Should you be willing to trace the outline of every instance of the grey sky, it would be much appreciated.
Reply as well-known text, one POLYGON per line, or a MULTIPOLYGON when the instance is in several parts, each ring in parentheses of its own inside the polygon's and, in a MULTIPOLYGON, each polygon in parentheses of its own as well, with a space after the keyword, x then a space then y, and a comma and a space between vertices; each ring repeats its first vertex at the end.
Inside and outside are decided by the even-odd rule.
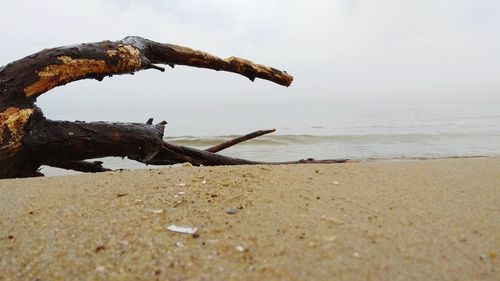
MULTIPOLYGON (((0 14, 2 41, 0 64, 4 64, 45 48, 84 42, 120 39, 128 35, 139 35, 156 41, 174 43, 204 50, 223 57, 234 55, 286 70, 296 78, 290 89, 259 80, 253 84, 245 78, 230 74, 184 67, 169 69, 164 73, 151 70, 138 73, 134 76, 115 77, 99 83, 95 81, 82 81, 52 90, 39 100, 48 115, 105 110, 111 100, 116 100, 116 112, 131 110, 156 112, 182 106, 187 108, 250 107, 262 104, 272 107, 289 107, 305 105, 340 106, 359 103, 365 104, 434 103, 472 101, 483 103, 500 102, 500 1, 490 0, 377 0, 309 0, 295 1, 243 0, 143 1, 106 1, 102 0, 70 1, 4 1, 0 14)), ((83 114, 74 114, 75 118, 87 116, 83 114)))

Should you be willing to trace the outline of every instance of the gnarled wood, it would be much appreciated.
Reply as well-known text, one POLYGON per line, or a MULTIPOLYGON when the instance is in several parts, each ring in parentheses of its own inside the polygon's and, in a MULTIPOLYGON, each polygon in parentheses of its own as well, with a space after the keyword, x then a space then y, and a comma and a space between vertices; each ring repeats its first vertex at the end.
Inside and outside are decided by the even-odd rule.
POLYGON ((31 103, 40 95, 55 87, 79 80, 89 78, 101 80, 105 77, 120 74, 127 74, 146 69, 154 69, 165 70, 153 64, 180 65, 192 66, 236 73, 247 77, 253 81, 256 78, 262 78, 282 85, 289 86, 294 78, 283 71, 234 57, 223 59, 204 52, 172 44, 164 44, 138 37, 128 37, 122 40, 113 42, 107 41, 47 49, 9 64, 0 69, 0 85, 1 89, 0 103, 8 101, 31 103))
MULTIPOLYGON (((294 79, 288 73, 243 59, 234 57, 223 59, 204 52, 176 45, 156 42, 139 37, 128 37, 118 41, 107 41, 47 49, 6 65, 0 68, 0 178, 34 176, 40 175, 38 169, 42 164, 88 172, 97 172, 106 171, 101 162, 88 162, 83 160, 100 157, 113 156, 127 157, 143 163, 157 165, 189 162, 195 165, 218 165, 259 164, 264 163, 219 155, 214 153, 245 140, 272 132, 268 131, 255 132, 211 148, 206 151, 175 145, 163 141, 163 133, 166 122, 153 125, 151 119, 146 123, 137 123, 75 122, 47 120, 35 105, 37 97, 58 86, 82 79, 96 79, 100 81, 107 76, 123 74, 132 74, 137 71, 148 69, 165 70, 156 64, 175 65, 183 65, 237 73, 250 79, 261 78, 288 87, 294 79)), ((292 163, 314 162, 306 159, 292 163)))

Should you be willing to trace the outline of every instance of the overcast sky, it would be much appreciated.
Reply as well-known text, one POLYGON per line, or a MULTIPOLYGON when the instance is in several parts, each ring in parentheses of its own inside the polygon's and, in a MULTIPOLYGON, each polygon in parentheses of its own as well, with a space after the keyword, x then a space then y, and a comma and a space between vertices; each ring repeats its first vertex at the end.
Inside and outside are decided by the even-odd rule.
POLYGON ((103 81, 81 81, 55 89, 44 95, 39 101, 47 115, 66 114, 84 112, 105 111, 113 101, 113 111, 120 112, 130 110, 156 112, 177 107, 194 108, 215 108, 219 106, 250 107, 262 104, 272 107, 314 106, 318 105, 335 107, 356 104, 397 104, 475 102, 488 104, 500 101, 500 1, 494 0, 310 0, 292 1, 253 0, 129 1, 125 0, 45 1, 19 1, 3 1, 0 11, 0 33, 2 37, 0 64, 5 64, 45 48, 85 42, 121 39, 128 35, 137 35, 157 41, 183 45, 207 51, 221 57, 238 56, 288 71, 296 78, 290 89, 261 80, 251 83, 248 79, 233 74, 183 67, 169 68, 163 73, 152 70, 140 72, 133 76, 114 77, 103 81))

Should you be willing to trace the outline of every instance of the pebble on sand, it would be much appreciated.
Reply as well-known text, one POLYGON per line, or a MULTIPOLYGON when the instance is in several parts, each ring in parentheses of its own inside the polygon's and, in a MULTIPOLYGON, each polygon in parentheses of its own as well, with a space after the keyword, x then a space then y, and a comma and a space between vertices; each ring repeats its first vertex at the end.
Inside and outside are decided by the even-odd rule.
POLYGON ((104 266, 97 266, 96 269, 97 272, 105 272, 106 270, 104 266))

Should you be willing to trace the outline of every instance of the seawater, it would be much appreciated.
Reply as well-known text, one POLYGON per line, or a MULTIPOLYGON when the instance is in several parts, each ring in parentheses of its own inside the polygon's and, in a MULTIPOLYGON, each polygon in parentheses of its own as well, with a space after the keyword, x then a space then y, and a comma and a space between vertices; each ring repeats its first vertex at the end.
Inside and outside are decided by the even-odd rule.
MULTIPOLYGON (((177 144, 203 149, 255 130, 277 128, 276 133, 241 143, 220 153, 225 155, 254 160, 273 161, 297 160, 302 158, 329 159, 411 159, 486 156, 500 156, 500 105, 451 105, 405 106, 337 107, 255 108, 232 110, 226 109, 222 110, 170 111, 167 115, 169 123, 166 129, 165 140, 177 144)), ((105 165, 111 168, 152 168, 136 162, 119 158, 104 158, 105 165)), ((44 167, 42 171, 48 175, 65 174, 67 172, 44 167)), ((157 117, 166 113, 156 113, 157 117)))

